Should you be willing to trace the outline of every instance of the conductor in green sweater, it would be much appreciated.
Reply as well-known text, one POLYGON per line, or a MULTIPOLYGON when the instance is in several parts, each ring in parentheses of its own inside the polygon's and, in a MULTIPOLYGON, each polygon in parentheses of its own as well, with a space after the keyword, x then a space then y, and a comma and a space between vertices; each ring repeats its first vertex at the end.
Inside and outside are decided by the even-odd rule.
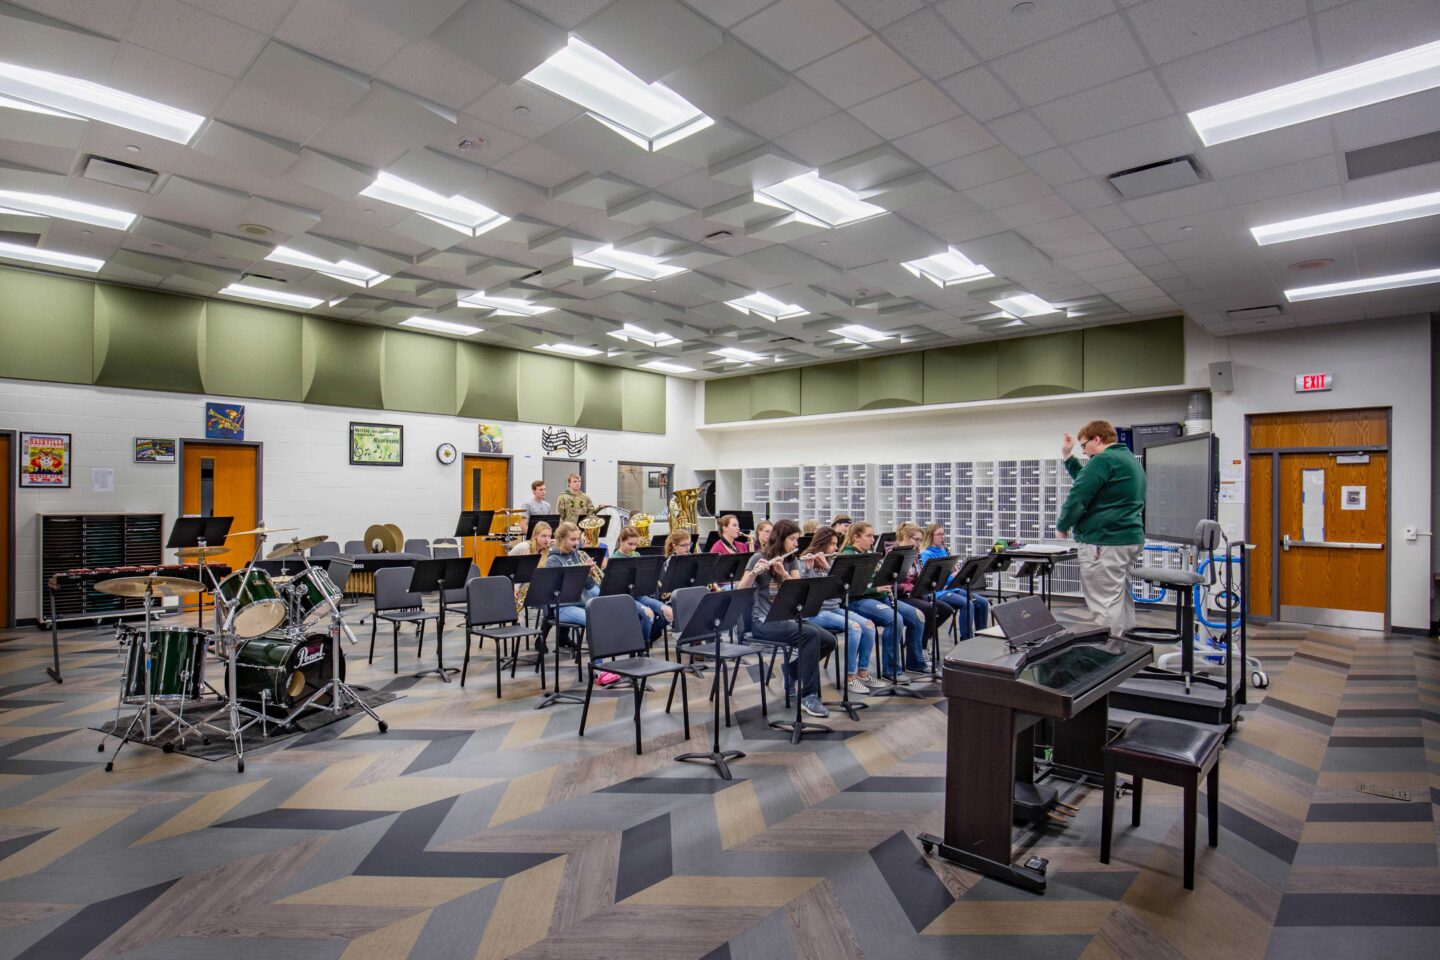
POLYGON ((1072 531, 1077 544, 1082 591, 1088 609, 1099 624, 1108 627, 1112 635, 1119 635, 1135 626, 1134 602, 1129 589, 1130 570, 1144 549, 1143 509, 1147 481, 1141 464, 1128 448, 1119 444, 1115 428, 1105 420, 1093 420, 1081 428, 1078 434, 1079 449, 1090 458, 1084 465, 1073 454, 1076 439, 1066 432, 1062 444, 1062 456, 1073 483, 1056 522, 1057 533, 1065 537, 1072 531))

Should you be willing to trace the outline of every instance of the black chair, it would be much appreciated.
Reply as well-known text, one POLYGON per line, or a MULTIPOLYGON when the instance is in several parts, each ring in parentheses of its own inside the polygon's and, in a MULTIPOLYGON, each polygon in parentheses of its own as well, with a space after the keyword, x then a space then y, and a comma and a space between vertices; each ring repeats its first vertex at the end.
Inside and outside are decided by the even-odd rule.
MULTIPOLYGON (((597 674, 603 672, 614 673, 630 681, 634 696, 634 719, 636 755, 642 754, 641 707, 647 679, 671 674, 671 699, 678 678, 681 693, 685 740, 690 738, 688 699, 684 665, 648 656, 646 639, 632 597, 619 594, 593 598, 586 606, 586 631, 589 647, 588 681, 579 729, 580 736, 584 736, 589 707, 597 674), (602 664, 597 661, 615 657, 602 664)), ((666 712, 671 710, 668 702, 666 712)))
MULTIPOLYGON (((480 638, 478 649, 483 649, 483 640, 488 637, 496 641, 496 687, 497 699, 501 697, 502 669, 508 662, 513 680, 520 657, 520 641, 540 636, 541 630, 520 623, 516 610, 513 586, 507 576, 475 577, 468 581, 464 590, 466 599, 465 618, 466 645, 459 685, 464 686, 470 660, 470 639, 472 635, 480 638)), ((536 653, 525 662, 538 665, 543 654, 536 653)), ((542 690, 546 680, 541 669, 542 690)))
POLYGON ((417 658, 423 651, 424 628, 427 621, 439 621, 439 612, 428 612, 422 607, 423 599, 419 594, 410 592, 409 587, 414 572, 412 567, 399 566, 382 568, 375 573, 375 610, 372 622, 372 635, 368 662, 372 663, 378 623, 382 618, 393 625, 394 672, 398 674, 398 631, 401 623, 416 624, 418 641, 417 658))
MULTIPOLYGON (((448 611, 465 615, 468 608, 468 598, 466 587, 470 581, 480 577, 480 572, 478 566, 472 562, 465 578, 465 584, 457 587, 447 587, 443 592, 442 600, 448 611)), ((458 553, 452 555, 449 559, 458 558, 458 553)), ((435 559, 442 559, 438 555, 435 559)))
MULTIPOLYGON (((708 660, 723 660, 736 665, 729 670, 730 680, 724 692, 725 726, 732 726, 730 700, 743 658, 754 654, 763 674, 764 668, 764 648, 756 644, 725 642, 720 643, 718 659, 716 653, 716 644, 712 641, 696 641, 683 643, 676 641, 676 658, 684 656, 697 657, 708 660)), ((672 593, 670 602, 674 618, 672 626, 679 638, 703 597, 710 592, 708 587, 698 586, 678 589, 672 593)), ((716 670, 712 680, 710 698, 716 697, 722 671, 716 670)), ((769 716, 765 685, 760 683, 762 715, 769 716)), ((673 700, 673 685, 671 695, 673 700)))
POLYGON ((345 542, 342 554, 352 556, 369 553, 369 549, 365 542, 360 540, 351 540, 345 542))

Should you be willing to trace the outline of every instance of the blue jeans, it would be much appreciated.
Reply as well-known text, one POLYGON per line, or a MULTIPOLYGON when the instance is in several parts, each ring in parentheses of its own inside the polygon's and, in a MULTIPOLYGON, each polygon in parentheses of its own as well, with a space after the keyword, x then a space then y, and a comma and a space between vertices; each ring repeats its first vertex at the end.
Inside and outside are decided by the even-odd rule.
MULTIPOLYGON (((881 657, 882 675, 892 675, 898 672, 898 632, 894 613, 888 601, 871 598, 851 601, 851 613, 858 613, 875 624, 881 631, 881 657)), ((902 603, 898 605, 900 618, 905 632, 907 650, 911 664, 924 663, 924 616, 912 606, 902 603)))
POLYGON ((599 587, 591 583, 582 593, 582 598, 581 602, 559 605, 557 613, 556 622, 576 626, 584 627, 586 623, 585 616, 585 604, 591 599, 599 595, 599 587))
POLYGON ((961 639, 968 639, 970 635, 968 619, 964 609, 968 599, 973 611, 974 626, 977 631, 986 628, 989 624, 989 602, 985 597, 978 595, 970 596, 965 589, 949 589, 937 593, 935 598, 957 610, 957 620, 959 627, 959 635, 961 639))
MULTIPOLYGON (((875 639, 875 626, 867 619, 859 615, 852 609, 849 619, 846 649, 847 677, 856 673, 858 668, 869 668, 871 649, 875 639)), ((807 621, 827 630, 845 630, 845 617, 843 611, 826 609, 807 621)))

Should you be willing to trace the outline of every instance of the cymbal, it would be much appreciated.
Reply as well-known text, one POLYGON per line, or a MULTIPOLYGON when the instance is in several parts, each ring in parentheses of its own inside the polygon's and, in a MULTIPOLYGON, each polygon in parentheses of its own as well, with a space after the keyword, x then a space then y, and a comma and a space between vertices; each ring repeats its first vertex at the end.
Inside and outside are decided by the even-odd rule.
POLYGON ((300 554, 329 539, 328 535, 318 535, 302 539, 295 539, 287 543, 278 545, 267 554, 267 559, 282 559, 300 554))
POLYGON ((230 548, 222 546, 206 546, 204 547, 187 547, 178 549, 177 554, 180 558, 189 559, 198 559, 217 555, 225 552, 230 548))
POLYGON ((268 535, 281 532, 292 532, 300 528, 282 528, 268 527, 263 525, 254 529, 229 533, 230 537, 252 535, 268 535))
POLYGON ((198 581, 182 578, 158 576, 153 576, 116 578, 97 583, 93 589, 103 593, 125 597, 144 597, 147 593, 154 597, 180 597, 204 591, 204 585, 198 581))

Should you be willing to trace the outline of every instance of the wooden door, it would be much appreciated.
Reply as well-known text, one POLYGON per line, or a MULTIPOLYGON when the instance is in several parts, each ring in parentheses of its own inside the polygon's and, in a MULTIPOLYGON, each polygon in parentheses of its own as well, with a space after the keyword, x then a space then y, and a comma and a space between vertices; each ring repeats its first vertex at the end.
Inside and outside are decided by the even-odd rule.
MULTIPOLYGON (((260 519, 260 447, 250 445, 200 442, 184 442, 180 467, 181 487, 181 512, 185 515, 233 516, 232 531, 254 530, 260 519)), ((249 562, 256 545, 254 535, 236 536, 232 534, 224 543, 225 551, 210 558, 212 562, 224 563, 235 570, 249 562)))
MULTIPOLYGON (((510 506, 510 459, 505 457, 466 455, 462 462, 461 509, 502 510, 510 506)), ((462 555, 473 557, 483 574, 487 574, 492 559, 506 551, 508 545, 503 542, 482 540, 476 542, 467 537, 462 547, 462 555)), ((497 516, 492 527, 495 532, 504 531, 506 524, 506 517, 497 516)))
POLYGON ((13 447, 12 434, 0 432, 0 627, 12 626, 13 609, 13 516, 12 518, 15 478, 12 473, 12 453, 13 447))

